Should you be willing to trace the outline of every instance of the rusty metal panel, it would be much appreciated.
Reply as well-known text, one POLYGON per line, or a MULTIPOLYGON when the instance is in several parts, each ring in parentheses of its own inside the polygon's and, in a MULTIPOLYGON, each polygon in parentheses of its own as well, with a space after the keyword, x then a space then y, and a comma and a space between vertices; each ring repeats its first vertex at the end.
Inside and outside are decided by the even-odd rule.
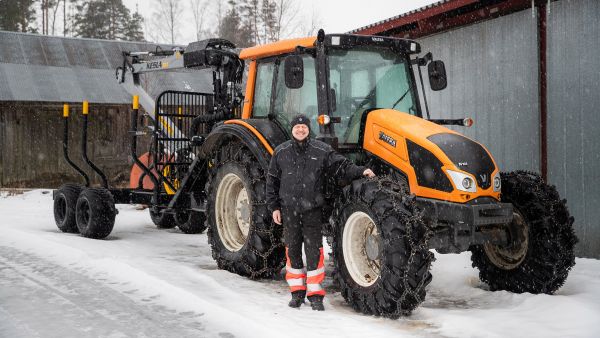
POLYGON ((485 145, 491 153, 502 171, 522 169, 540 172, 540 151, 538 77, 536 18, 532 16, 531 11, 522 11, 516 13, 417 40, 421 43, 423 53, 431 51, 435 59, 440 59, 445 62, 448 78, 448 87, 444 90, 436 92, 431 91, 427 80, 426 67, 423 75, 432 118, 455 118, 472 117, 476 123, 472 128, 458 127, 451 128, 485 145))
POLYGON ((600 2, 596 0, 564 0, 551 3, 547 24, 548 32, 548 177, 550 182, 556 185, 562 197, 567 198, 570 212, 575 218, 575 227, 580 243, 576 246, 578 255, 600 258, 600 180, 600 111, 600 65, 599 61, 600 47, 600 2))

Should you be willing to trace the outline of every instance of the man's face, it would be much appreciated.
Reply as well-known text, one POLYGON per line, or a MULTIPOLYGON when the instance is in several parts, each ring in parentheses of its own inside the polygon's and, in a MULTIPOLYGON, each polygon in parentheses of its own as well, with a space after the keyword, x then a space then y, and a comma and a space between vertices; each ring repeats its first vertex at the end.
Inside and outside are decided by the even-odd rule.
POLYGON ((292 134, 294 138, 298 141, 302 142, 303 141, 308 137, 309 133, 309 129, 307 125, 303 124, 296 124, 292 129, 292 134))

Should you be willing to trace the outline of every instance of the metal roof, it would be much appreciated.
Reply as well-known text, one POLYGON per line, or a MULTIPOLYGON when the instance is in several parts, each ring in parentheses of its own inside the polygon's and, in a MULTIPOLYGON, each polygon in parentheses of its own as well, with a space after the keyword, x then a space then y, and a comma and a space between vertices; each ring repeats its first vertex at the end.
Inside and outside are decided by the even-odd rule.
POLYGON ((451 1, 453 0, 441 0, 430 4, 416 9, 411 11, 394 16, 368 25, 352 30, 348 33, 356 33, 366 29, 381 25, 400 18, 410 16, 420 12, 422 12, 430 8, 436 7, 451 1))
MULTIPOLYGON (((115 69, 122 64, 122 51, 154 51, 157 47, 168 50, 174 46, 156 44, 145 42, 132 42, 60 37, 32 34, 0 31, 0 101, 80 102, 86 100, 96 103, 114 103, 119 104, 132 102, 130 95, 121 88, 115 77, 115 69)), ((175 72, 160 72, 143 75, 142 82, 146 90, 154 97, 166 90, 212 92, 212 74, 205 70, 184 70, 175 72)))

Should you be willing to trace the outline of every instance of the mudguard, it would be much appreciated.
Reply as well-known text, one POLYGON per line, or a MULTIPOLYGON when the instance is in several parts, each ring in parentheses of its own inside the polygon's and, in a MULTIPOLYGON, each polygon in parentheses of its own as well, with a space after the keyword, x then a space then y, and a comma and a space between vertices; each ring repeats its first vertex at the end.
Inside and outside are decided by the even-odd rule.
POLYGON ((230 120, 218 125, 212 130, 202 146, 201 151, 201 156, 205 158, 212 152, 219 147, 226 141, 232 138, 239 140, 249 148, 263 169, 267 170, 274 149, 280 144, 287 140, 287 137, 281 128, 275 123, 266 119, 240 119, 238 120, 230 120))

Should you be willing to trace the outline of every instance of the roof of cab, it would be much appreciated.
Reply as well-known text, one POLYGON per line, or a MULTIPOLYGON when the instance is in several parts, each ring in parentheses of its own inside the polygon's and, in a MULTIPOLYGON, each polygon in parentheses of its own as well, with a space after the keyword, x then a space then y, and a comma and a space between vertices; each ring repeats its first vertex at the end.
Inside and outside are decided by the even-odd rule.
POLYGON ((239 57, 242 59, 249 59, 251 60, 258 59, 270 56, 283 54, 288 53, 294 51, 297 46, 308 47, 313 47, 317 37, 307 37, 305 38, 300 38, 284 40, 279 41, 263 45, 256 46, 247 48, 241 50, 239 57))

